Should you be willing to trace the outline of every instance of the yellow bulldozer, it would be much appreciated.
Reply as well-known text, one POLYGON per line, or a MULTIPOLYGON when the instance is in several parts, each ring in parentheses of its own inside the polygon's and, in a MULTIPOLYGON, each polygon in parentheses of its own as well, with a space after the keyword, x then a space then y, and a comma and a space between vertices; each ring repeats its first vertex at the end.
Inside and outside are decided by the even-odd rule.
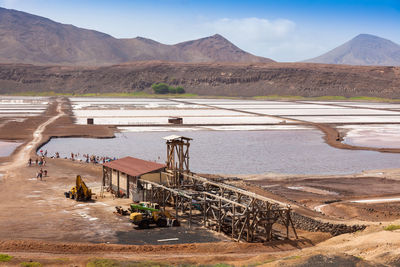
POLYGON ((133 224, 138 225, 139 228, 144 229, 149 228, 150 224, 154 224, 159 227, 174 226, 178 226, 180 225, 177 219, 173 217, 170 213, 166 211, 162 211, 157 203, 143 202, 138 203, 140 204, 131 204, 130 210, 131 212, 130 216, 130 220, 133 224))
POLYGON ((77 201, 86 201, 91 200, 92 196, 92 192, 91 189, 88 188, 83 180, 80 175, 77 175, 76 180, 76 184, 74 187, 73 186, 69 192, 65 192, 64 194, 66 197, 67 198, 75 199, 77 201))

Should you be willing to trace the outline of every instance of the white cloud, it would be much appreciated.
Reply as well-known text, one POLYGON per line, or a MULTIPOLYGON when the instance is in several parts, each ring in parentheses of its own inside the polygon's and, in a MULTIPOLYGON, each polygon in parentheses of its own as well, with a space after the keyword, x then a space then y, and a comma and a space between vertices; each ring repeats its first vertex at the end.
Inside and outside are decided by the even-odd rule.
POLYGON ((218 33, 222 35, 240 48, 246 51, 260 56, 269 57, 276 60, 288 60, 290 61, 297 60, 302 57, 297 56, 310 48, 303 41, 301 45, 295 36, 297 36, 296 31, 296 23, 287 19, 270 20, 263 18, 250 17, 250 18, 233 19, 225 18, 209 22, 204 22, 202 26, 208 34, 218 33))
POLYGON ((266 19, 253 17, 251 18, 236 19, 232 19, 224 18, 210 23, 206 26, 213 28, 217 32, 221 34, 229 37, 235 40, 241 40, 246 39, 249 41, 265 42, 266 41, 275 41, 285 39, 288 35, 294 31, 295 27, 295 23, 289 20, 285 19, 280 19, 272 21, 266 19))

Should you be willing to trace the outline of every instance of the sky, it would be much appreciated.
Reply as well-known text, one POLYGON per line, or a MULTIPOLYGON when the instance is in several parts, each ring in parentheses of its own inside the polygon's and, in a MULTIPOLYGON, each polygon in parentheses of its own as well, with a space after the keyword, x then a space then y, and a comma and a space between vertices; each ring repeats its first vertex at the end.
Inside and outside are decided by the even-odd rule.
POLYGON ((400 44, 400 0, 273 0, 249 0, 245 1, 227 0, 105 0, 0 0, 0 7, 19 10, 48 18, 58 22, 107 33, 117 38, 133 38, 139 36, 152 39, 165 44, 173 44, 205 37, 219 33, 240 48, 255 55, 271 58, 277 61, 286 62, 300 61, 318 56, 348 41, 361 33, 373 34, 400 44))

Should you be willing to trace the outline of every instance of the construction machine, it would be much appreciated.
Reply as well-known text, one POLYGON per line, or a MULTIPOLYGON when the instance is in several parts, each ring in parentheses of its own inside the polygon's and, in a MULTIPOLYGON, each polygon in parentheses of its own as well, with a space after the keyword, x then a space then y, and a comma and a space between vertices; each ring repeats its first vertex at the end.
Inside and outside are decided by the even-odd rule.
POLYGON ((76 185, 73 187, 72 187, 70 191, 64 193, 67 198, 75 199, 77 201, 86 201, 91 200, 92 196, 92 192, 91 189, 88 188, 83 180, 80 175, 77 175, 76 180, 76 185))
POLYGON ((134 224, 139 226, 139 228, 144 229, 149 228, 149 225, 154 224, 159 227, 172 226, 178 226, 180 225, 177 219, 172 216, 169 212, 160 210, 158 203, 141 202, 138 204, 131 204, 130 210, 131 212, 130 217, 130 221, 134 224))

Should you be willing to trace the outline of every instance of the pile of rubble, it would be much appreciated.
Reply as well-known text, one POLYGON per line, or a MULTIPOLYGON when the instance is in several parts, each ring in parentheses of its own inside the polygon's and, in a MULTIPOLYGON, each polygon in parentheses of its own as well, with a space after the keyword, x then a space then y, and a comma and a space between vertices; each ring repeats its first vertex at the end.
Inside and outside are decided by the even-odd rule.
POLYGON ((293 212, 291 217, 295 228, 297 228, 312 232, 328 232, 335 236, 347 233, 350 233, 365 229, 367 227, 364 225, 356 225, 336 224, 327 222, 323 222, 301 215, 297 213, 293 212))

